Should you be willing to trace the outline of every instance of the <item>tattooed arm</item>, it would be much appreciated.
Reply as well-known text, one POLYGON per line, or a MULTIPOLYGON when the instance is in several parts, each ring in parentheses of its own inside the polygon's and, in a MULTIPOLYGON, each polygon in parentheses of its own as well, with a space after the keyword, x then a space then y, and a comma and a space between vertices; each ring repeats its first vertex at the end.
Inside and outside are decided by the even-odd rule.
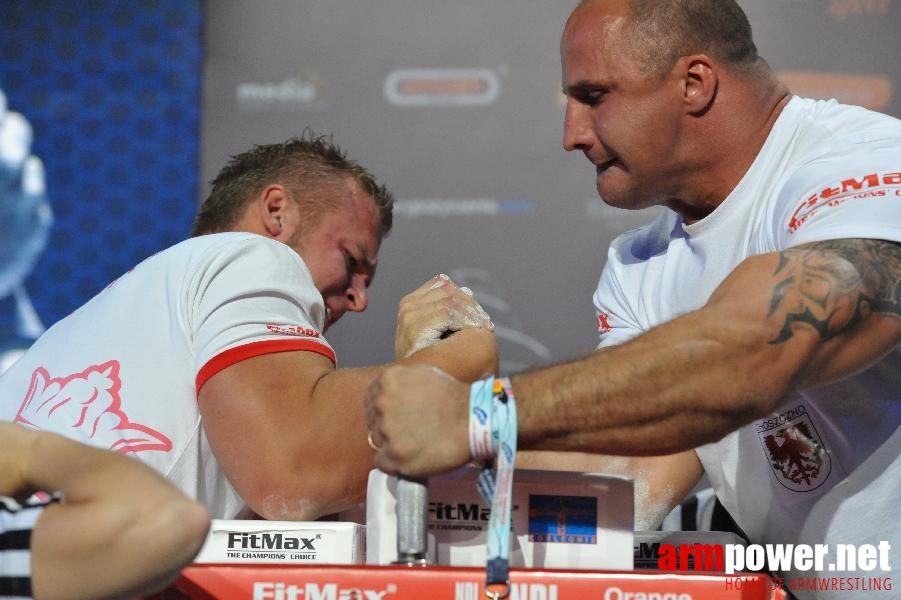
POLYGON ((655 454, 692 448, 714 440, 766 413, 790 392, 839 379, 871 365, 901 341, 901 245, 877 240, 832 240, 748 258, 721 284, 704 307, 661 326, 625 344, 575 362, 513 378, 520 406, 520 444, 524 447, 564 449, 580 448, 604 453, 655 454))
POLYGON ((775 277, 779 282, 773 296, 768 316, 783 321, 779 335, 769 342, 775 345, 786 343, 802 328, 817 331, 821 340, 801 369, 796 387, 803 388, 840 379, 873 363, 898 343, 901 323, 901 244, 878 240, 832 240, 811 244, 783 253, 775 277))
MULTIPOLYGON (((655 328, 630 341, 580 359, 512 377, 519 414, 519 448, 526 450, 566 450, 630 456, 660 455, 689 450, 715 440, 765 414, 790 392, 843 378, 872 364, 901 341, 901 245, 884 241, 851 239, 820 242, 746 259, 722 282, 704 307, 655 328)), ((446 470, 469 461, 467 434, 468 387, 420 369, 387 370, 367 398, 373 439, 384 448, 375 457, 378 468, 416 476, 446 470)))

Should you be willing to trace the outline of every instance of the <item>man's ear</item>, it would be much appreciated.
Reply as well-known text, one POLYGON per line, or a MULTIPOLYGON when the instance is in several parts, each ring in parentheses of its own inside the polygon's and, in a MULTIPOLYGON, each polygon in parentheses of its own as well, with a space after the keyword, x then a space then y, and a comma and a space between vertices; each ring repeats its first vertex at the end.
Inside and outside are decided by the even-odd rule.
POLYGON ((283 233, 286 219, 288 206, 291 201, 286 190, 282 185, 274 184, 267 187, 262 191, 257 200, 257 206, 258 212, 263 228, 268 235, 273 238, 277 238, 283 233))
POLYGON ((683 62, 684 102, 688 113, 695 115, 700 115, 710 108, 715 98, 718 84, 718 75, 713 61, 704 54, 682 57, 679 62, 683 62))

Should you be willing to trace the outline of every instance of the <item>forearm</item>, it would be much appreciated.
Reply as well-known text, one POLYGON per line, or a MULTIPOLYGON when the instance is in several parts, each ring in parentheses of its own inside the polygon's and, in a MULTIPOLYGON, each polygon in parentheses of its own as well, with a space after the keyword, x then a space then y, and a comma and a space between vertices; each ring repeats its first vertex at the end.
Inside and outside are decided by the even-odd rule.
POLYGON ((514 377, 520 408, 521 447, 530 448, 582 450, 623 455, 651 455, 690 449, 714 440, 766 413, 792 391, 846 377, 877 360, 901 340, 901 307, 896 295, 901 275, 901 248, 891 243, 863 240, 841 240, 815 244, 747 259, 721 284, 704 307, 658 327, 622 345, 572 363, 514 377))
POLYGON ((485 329, 471 328, 456 332, 437 344, 423 349, 400 361, 396 364, 427 364, 435 366, 462 381, 471 382, 495 373, 498 368, 498 346, 494 333, 485 329))
POLYGON ((764 413, 784 393, 786 381, 769 372, 761 381, 752 339, 761 339, 760 333, 717 332, 702 310, 658 328, 629 343, 585 358, 579 361, 516 376, 512 380, 518 403, 521 447, 532 449, 573 450, 631 456, 667 454, 693 448, 718 439, 736 427, 764 413), (531 398, 545 400, 533 405, 531 398))
POLYGON ((137 461, 108 451, 88 447, 52 434, 27 431, 23 434, 31 457, 28 464, 29 487, 63 494, 62 502, 48 506, 37 522, 32 538, 32 578, 36 599, 89 598, 152 592, 165 585, 197 553, 210 521, 206 510, 183 495, 161 476, 137 461))
POLYGON ((136 596, 158 591, 166 586, 196 554, 203 540, 209 524, 208 514, 201 506, 183 497, 155 494, 143 486, 133 487, 139 482, 121 478, 118 485, 132 485, 133 497, 124 499, 111 492, 109 498, 95 503, 65 503, 48 507, 38 521, 32 539, 32 577, 35 596, 37 600, 136 596))

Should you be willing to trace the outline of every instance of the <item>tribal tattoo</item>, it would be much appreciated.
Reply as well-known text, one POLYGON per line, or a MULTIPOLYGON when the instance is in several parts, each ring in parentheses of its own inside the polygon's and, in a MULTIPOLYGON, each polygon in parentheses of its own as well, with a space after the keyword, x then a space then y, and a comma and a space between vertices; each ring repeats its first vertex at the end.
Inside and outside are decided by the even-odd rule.
POLYGON ((768 317, 783 316, 784 320, 780 333, 768 343, 780 344, 793 337, 797 324, 805 324, 817 331, 822 339, 828 339, 850 328, 874 312, 901 315, 901 244, 879 240, 846 239, 818 242, 780 252, 774 275, 778 280, 774 288, 768 317))

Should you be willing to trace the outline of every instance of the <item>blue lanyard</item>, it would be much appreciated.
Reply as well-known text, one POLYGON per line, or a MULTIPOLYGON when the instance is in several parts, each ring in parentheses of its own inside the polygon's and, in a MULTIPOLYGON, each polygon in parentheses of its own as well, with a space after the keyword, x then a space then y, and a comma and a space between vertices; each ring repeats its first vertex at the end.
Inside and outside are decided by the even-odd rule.
POLYGON ((509 596, 509 558, 511 535, 512 489, 517 439, 517 423, 515 401, 508 378, 490 379, 472 384, 470 396, 470 438, 471 452, 474 458, 487 460, 477 480, 478 491, 491 507, 487 535, 486 596, 496 600, 509 596), (486 430, 490 431, 491 452, 489 456, 481 443, 486 430), (487 459, 496 455, 496 468, 492 468, 487 459), (490 416, 486 419, 480 418, 485 414, 490 416), (490 402, 490 410, 485 409, 490 402))

